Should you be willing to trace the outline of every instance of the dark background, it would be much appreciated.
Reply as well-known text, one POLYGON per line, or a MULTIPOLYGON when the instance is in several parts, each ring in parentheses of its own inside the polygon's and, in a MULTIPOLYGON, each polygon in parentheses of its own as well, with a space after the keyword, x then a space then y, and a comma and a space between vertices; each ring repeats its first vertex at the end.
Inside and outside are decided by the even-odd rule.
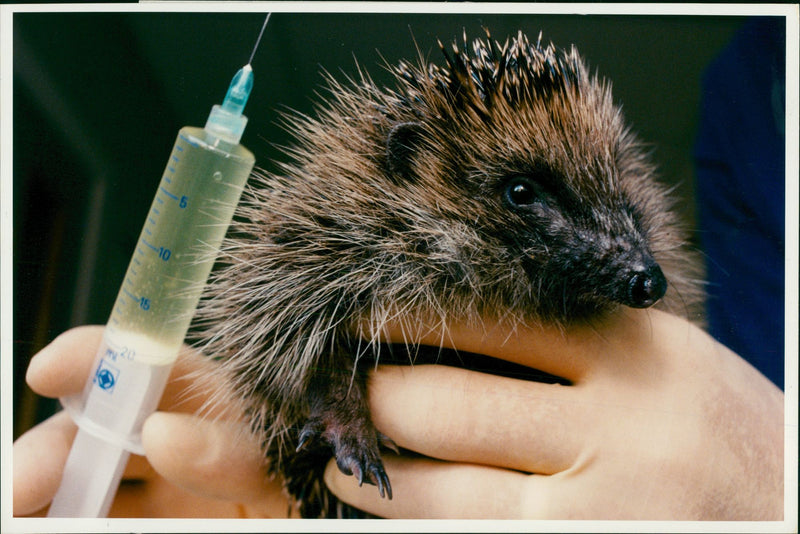
MULTIPOLYGON (((202 126, 213 103, 220 103, 234 73, 247 61, 265 15, 258 13, 17 13, 14 17, 13 189, 14 389, 14 437, 53 411, 56 403, 36 398, 23 383, 29 357, 63 331, 78 324, 105 323, 178 129, 186 125, 202 126)), ((287 144, 287 136, 277 125, 279 109, 290 108, 311 113, 315 93, 321 89, 323 68, 340 78, 356 72, 355 59, 381 84, 390 82, 380 63, 418 56, 416 48, 439 63, 437 37, 446 42, 462 35, 481 36, 486 26, 499 41, 521 29, 534 40, 541 29, 545 39, 564 47, 575 44, 594 70, 613 81, 615 98, 640 136, 650 144, 665 181, 677 184, 684 217, 693 226, 692 155, 703 70, 743 21, 737 17, 636 16, 275 13, 254 60, 255 87, 245 112, 250 120, 241 143, 256 153, 257 165, 269 169, 273 159, 282 157, 273 145, 287 144)))

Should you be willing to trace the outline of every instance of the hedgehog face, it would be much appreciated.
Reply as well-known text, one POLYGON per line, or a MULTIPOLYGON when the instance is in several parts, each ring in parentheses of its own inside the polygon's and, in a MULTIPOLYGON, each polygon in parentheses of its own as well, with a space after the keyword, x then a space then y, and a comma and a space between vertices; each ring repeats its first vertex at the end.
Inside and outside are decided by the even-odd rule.
POLYGON ((680 259, 672 216, 665 208, 665 194, 653 178, 654 171, 626 127, 606 85, 589 75, 575 50, 564 51, 529 43, 523 34, 502 46, 478 39, 472 45, 473 52, 445 53, 447 67, 401 64, 393 70, 399 85, 396 90, 381 89, 363 74, 360 83, 346 87, 330 79, 332 99, 319 107, 318 118, 299 116, 288 123, 298 142, 289 152, 295 163, 284 165, 285 175, 267 178, 262 191, 254 191, 253 209, 239 212, 252 223, 242 229, 276 246, 265 246, 260 272, 288 272, 287 276, 323 280, 355 306, 387 307, 389 301, 404 309, 426 307, 440 313, 504 311, 567 323, 620 304, 647 308, 665 295, 666 281, 653 252, 668 270, 680 259))
POLYGON ((503 232, 488 226, 487 237, 494 231, 501 241, 512 264, 520 265, 527 276, 529 283, 536 285, 537 308, 543 316, 576 318, 593 314, 615 303, 641 308, 650 306, 662 297, 666 289, 666 282, 660 268, 653 258, 644 231, 638 222, 636 214, 625 198, 619 198, 593 205, 579 197, 580 192, 571 190, 566 179, 547 177, 547 173, 536 172, 510 175, 499 180, 494 201, 485 200, 499 208, 499 218, 506 220, 503 232))
MULTIPOLYGON (((509 142, 504 140, 506 155, 495 149, 488 161, 475 160, 477 166, 484 165, 483 201, 495 210, 506 229, 487 227, 499 235, 506 235, 506 246, 510 256, 518 258, 530 280, 540 288, 538 307, 554 315, 580 316, 615 303, 636 307, 648 307, 660 299, 666 291, 666 281, 651 252, 649 225, 642 215, 646 202, 636 197, 636 185, 651 177, 641 174, 645 167, 637 164, 640 158, 606 92, 596 84, 579 84, 567 89, 568 94, 549 99, 543 107, 518 107, 514 120, 537 121, 539 133, 509 142)), ((498 132, 511 128, 500 118, 498 132)))
POLYGON ((493 282, 503 286, 501 300, 526 303, 544 317, 564 320, 589 315, 617 303, 633 307, 649 307, 666 292, 666 280, 651 251, 649 220, 641 214, 654 209, 652 170, 625 126, 606 85, 588 75, 576 51, 559 52, 552 46, 531 45, 522 34, 502 47, 480 40, 473 42, 473 55, 455 49, 453 58, 445 52, 449 68, 428 67, 426 76, 405 64, 398 68, 398 78, 405 80, 404 99, 415 102, 418 120, 397 123, 388 135, 386 163, 389 175, 421 183, 435 192, 440 212, 451 227, 472 225, 479 237, 464 240, 457 256, 461 262, 474 259, 474 264, 461 272, 479 273, 469 286, 491 288, 493 282), (502 274, 503 265, 513 273, 513 290, 508 294, 509 277, 502 274))

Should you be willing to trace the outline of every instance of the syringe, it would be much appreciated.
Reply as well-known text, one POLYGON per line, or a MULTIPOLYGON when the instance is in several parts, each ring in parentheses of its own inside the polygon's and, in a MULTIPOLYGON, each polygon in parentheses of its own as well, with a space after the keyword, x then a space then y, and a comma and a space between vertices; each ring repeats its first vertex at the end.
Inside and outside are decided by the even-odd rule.
MULTIPOLYGON (((48 511, 48 517, 103 517, 107 515, 131 452, 142 454, 141 431, 145 419, 156 409, 197 305, 204 285, 255 160, 251 152, 239 144, 247 119, 242 113, 253 85, 253 72, 249 61, 233 78, 222 105, 214 105, 204 128, 185 127, 180 130, 117 297, 89 378, 81 394, 60 399, 79 427, 65 466, 61 484, 48 511)), ((269 18, 268 14, 254 49, 254 54, 269 18)))

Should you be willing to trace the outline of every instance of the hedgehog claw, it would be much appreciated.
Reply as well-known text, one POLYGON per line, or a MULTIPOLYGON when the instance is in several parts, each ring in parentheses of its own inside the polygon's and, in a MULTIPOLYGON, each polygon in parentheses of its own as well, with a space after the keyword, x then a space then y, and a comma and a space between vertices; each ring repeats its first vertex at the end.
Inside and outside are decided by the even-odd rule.
POLYGON ((376 445, 370 446, 363 443, 359 444, 352 442, 348 443, 348 440, 339 440, 334 448, 336 463, 341 472, 347 475, 353 475, 360 486, 365 483, 377 486, 381 497, 391 499, 392 492, 388 477, 385 471, 376 445))
POLYGON ((375 479, 375 484, 378 488, 380 496, 384 498, 392 499, 392 491, 388 476, 381 466, 373 465, 370 469, 372 475, 375 479))
POLYGON ((358 463, 353 463, 351 469, 358 482, 359 487, 363 486, 364 478, 364 471, 358 463))
POLYGON ((311 423, 307 423, 301 431, 299 435, 298 444, 294 452, 298 452, 308 447, 317 437, 319 433, 318 425, 311 423))
POLYGON ((378 437, 380 445, 392 451, 399 456, 400 452, 399 449, 395 442, 389 437, 382 433, 378 433, 378 437))

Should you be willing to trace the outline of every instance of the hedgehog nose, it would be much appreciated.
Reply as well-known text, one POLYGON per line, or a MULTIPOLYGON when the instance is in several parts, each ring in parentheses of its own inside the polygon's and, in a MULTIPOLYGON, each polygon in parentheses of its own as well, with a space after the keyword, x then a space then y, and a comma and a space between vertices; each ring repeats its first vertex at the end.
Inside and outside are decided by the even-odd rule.
POLYGON ((660 267, 654 263, 644 270, 632 273, 628 281, 627 301, 626 304, 634 308, 644 308, 649 307, 656 303, 666 292, 667 284, 666 280, 660 267))

